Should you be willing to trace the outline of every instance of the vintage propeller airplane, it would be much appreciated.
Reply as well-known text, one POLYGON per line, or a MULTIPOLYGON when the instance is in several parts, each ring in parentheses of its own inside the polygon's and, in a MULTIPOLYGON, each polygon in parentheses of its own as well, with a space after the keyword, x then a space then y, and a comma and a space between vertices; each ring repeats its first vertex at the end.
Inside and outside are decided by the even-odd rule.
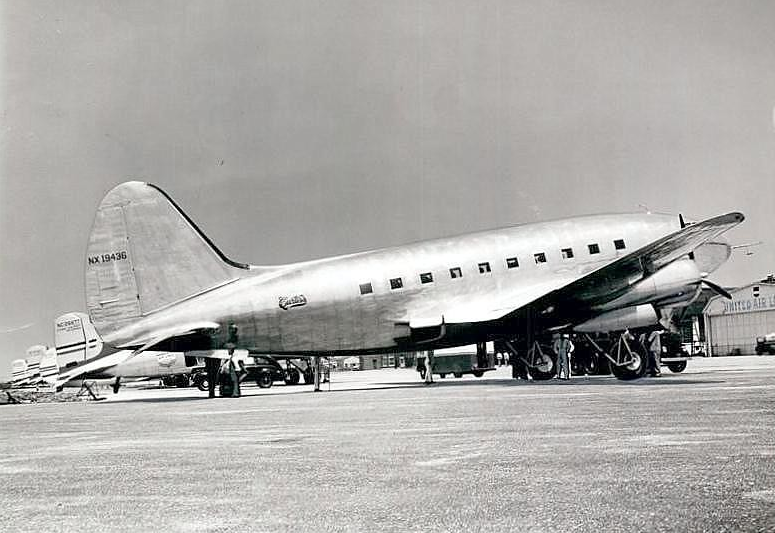
MULTIPOLYGON (((135 355, 149 350, 178 351, 238 348, 261 354, 322 356, 424 350, 476 343, 483 351, 486 340, 502 341, 529 364, 536 380, 553 376, 553 354, 540 341, 547 333, 563 331, 621 331, 667 323, 672 308, 690 303, 705 285, 721 293, 726 293, 706 277, 728 259, 731 247, 718 237, 745 219, 741 213, 733 212, 688 225, 678 216, 645 213, 594 215, 517 226, 310 261, 276 266, 253 266, 228 259, 160 187, 144 182, 124 182, 108 192, 98 207, 88 245, 85 269, 85 284, 88 313, 106 345, 115 350, 132 350, 135 355)), ((642 376, 645 361, 622 334, 614 360, 620 379, 642 376)))

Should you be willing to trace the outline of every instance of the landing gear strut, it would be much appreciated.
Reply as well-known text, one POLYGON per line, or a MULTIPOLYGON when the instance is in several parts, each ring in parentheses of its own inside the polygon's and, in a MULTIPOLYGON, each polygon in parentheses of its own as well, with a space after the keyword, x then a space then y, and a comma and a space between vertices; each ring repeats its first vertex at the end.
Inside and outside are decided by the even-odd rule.
POLYGON ((112 386, 113 393, 116 394, 118 393, 121 385, 120 382, 121 378, 119 375, 115 380, 114 384, 112 386))

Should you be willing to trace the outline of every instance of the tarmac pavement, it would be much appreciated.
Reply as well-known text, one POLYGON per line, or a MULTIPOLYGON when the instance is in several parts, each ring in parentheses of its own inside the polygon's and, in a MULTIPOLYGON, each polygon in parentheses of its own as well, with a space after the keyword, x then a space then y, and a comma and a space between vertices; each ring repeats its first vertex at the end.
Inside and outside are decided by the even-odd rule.
POLYGON ((144 390, 128 387, 100 402, 0 406, 0 524, 4 531, 632 531, 775 531, 775 356, 694 359, 682 375, 665 371, 664 378, 622 382, 610 377, 575 377, 569 382, 527 382, 511 380, 505 367, 480 378, 446 379, 425 387, 410 369, 333 373, 332 390, 312 394, 310 386, 246 388, 242 399, 205 399, 197 389, 144 390))

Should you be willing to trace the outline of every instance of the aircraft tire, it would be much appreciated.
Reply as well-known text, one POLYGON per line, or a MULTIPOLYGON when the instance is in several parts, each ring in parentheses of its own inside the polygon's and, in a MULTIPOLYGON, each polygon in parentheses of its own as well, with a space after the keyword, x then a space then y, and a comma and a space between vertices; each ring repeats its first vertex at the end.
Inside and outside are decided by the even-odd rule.
POLYGON ((635 380, 644 376, 648 366, 648 356, 643 348, 636 343, 634 343, 634 353, 637 360, 629 365, 620 366, 612 364, 611 367, 613 375, 618 379, 625 381, 635 380))
POLYGON ((475 370, 473 370, 472 373, 474 376, 478 378, 483 376, 484 374, 485 373, 481 370, 477 369, 475 370))
POLYGON ((286 371, 285 381, 286 385, 295 385, 299 384, 301 377, 300 373, 296 368, 291 368, 286 371))
POLYGON ((440 373, 439 376, 442 380, 443 379, 446 377, 446 373, 440 373))
POLYGON ((665 364, 671 372, 676 373, 681 373, 686 369, 687 365, 687 361, 679 361, 677 362, 673 362, 665 364))
POLYGON ((456 372, 452 374, 455 376, 453 377, 458 378, 462 378, 462 373, 458 372, 456 372))
POLYGON ((551 363, 546 370, 535 367, 530 367, 528 370, 534 381, 545 381, 550 380, 557 376, 557 361, 556 356, 552 350, 546 350, 545 354, 551 359, 551 363))
POLYGON ((256 379, 257 385, 261 388, 269 388, 273 385, 273 380, 270 372, 261 372, 256 379))
POLYGON ((177 376, 175 380, 175 386, 179 388, 186 388, 190 386, 190 380, 188 375, 183 374, 178 376, 177 376))

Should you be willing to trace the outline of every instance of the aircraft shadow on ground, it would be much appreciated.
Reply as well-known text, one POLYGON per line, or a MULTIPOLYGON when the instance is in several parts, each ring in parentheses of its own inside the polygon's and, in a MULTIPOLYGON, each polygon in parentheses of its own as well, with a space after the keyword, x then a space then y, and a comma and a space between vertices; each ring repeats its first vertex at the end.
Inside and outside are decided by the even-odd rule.
MULTIPOLYGON (((659 379, 647 378, 630 381, 624 381, 603 376, 591 378, 578 377, 566 382, 561 382, 556 380, 540 381, 511 380, 505 379, 461 380, 436 380, 432 385, 427 385, 423 382, 390 382, 378 383, 368 386, 328 390, 326 383, 321 386, 321 393, 339 393, 402 389, 497 386, 510 387, 522 387, 532 390, 546 390, 562 388, 572 388, 576 389, 592 386, 638 387, 683 386, 721 384, 727 381, 719 379, 690 379, 667 376, 659 379)), ((143 402, 152 403, 183 402, 209 400, 205 392, 200 396, 188 396, 116 399, 106 403, 114 404, 143 402)), ((314 392, 306 388, 287 392, 283 391, 280 395, 289 395, 310 394, 314 392)), ((242 398, 252 398, 264 396, 278 396, 270 394, 249 394, 243 394, 242 398)))

